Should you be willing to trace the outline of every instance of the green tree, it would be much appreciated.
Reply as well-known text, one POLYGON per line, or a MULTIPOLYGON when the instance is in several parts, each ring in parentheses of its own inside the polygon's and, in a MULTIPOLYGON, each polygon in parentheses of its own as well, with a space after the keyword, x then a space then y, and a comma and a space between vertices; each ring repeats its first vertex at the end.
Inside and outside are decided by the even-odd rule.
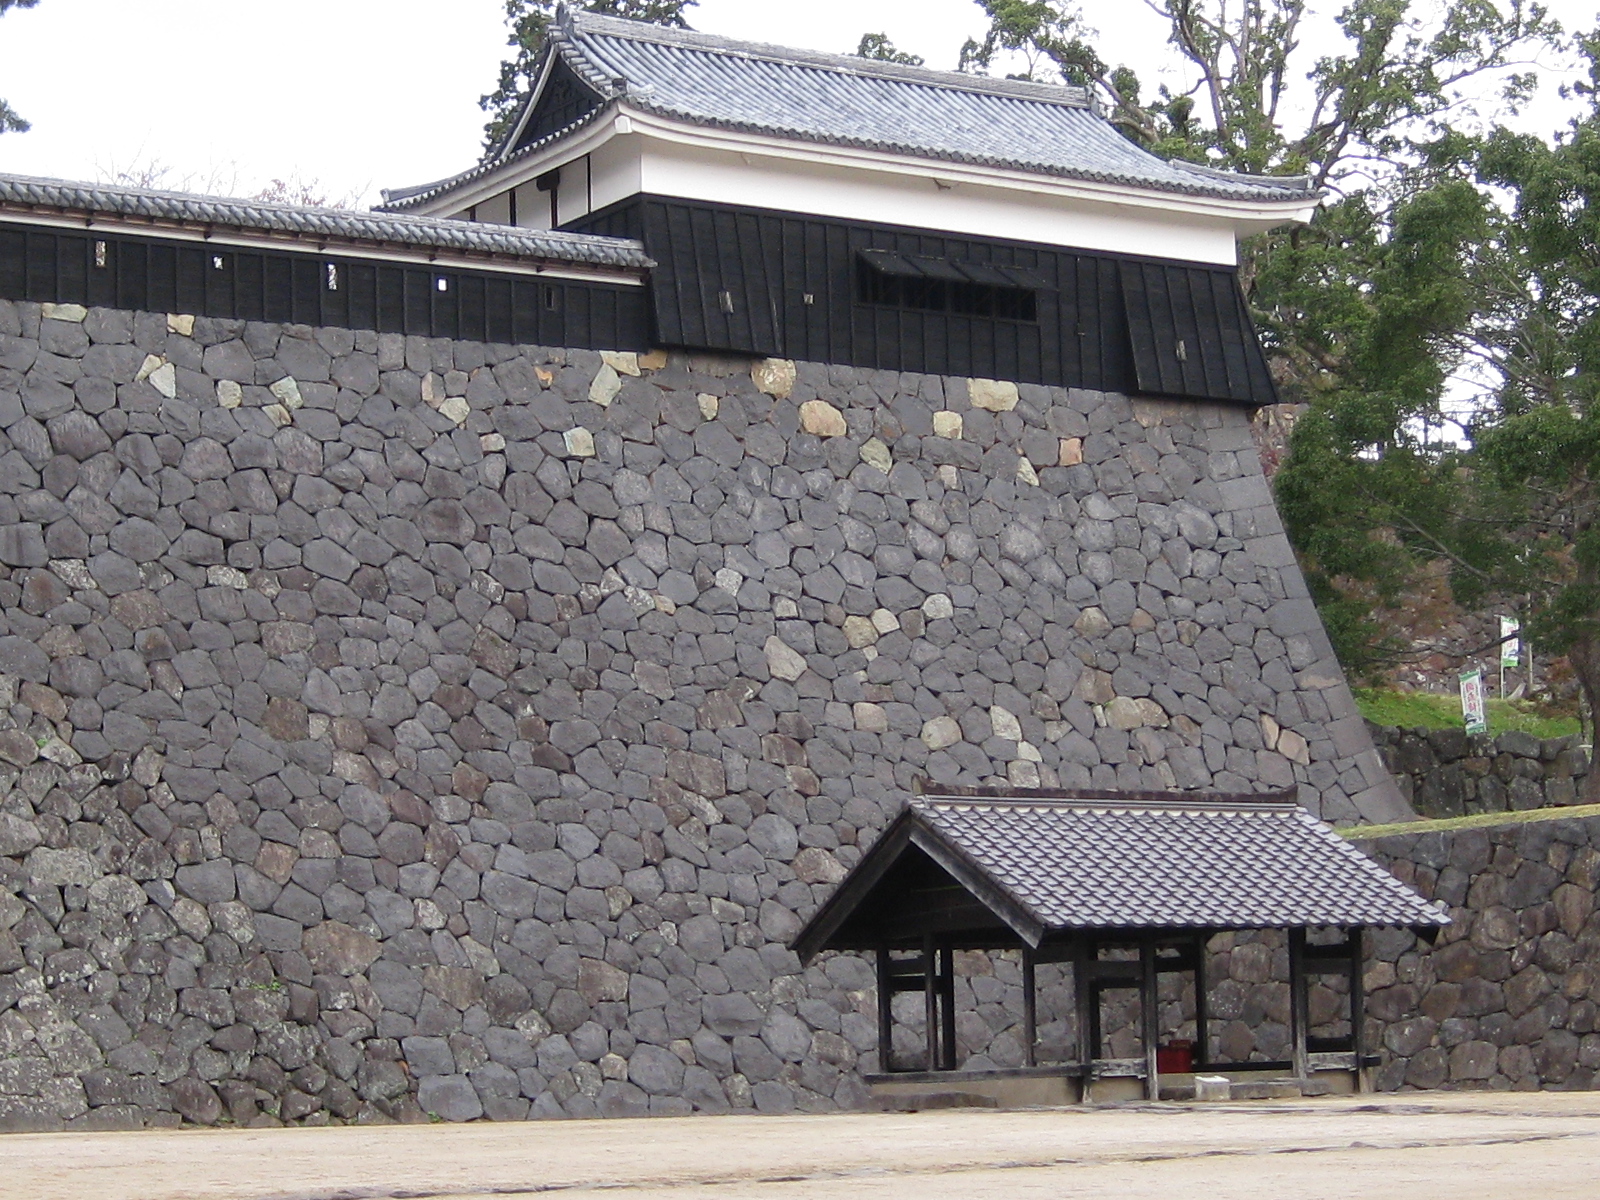
POLYGON ((1408 0, 1351 0, 1335 14, 1333 31, 1318 30, 1315 51, 1304 44, 1307 27, 1318 18, 1310 0, 1255 0, 1238 6, 1226 0, 1149 0, 1188 76, 1188 86, 1178 93, 1163 84, 1145 101, 1137 72, 1126 66, 1112 67, 1097 51, 1081 10, 1073 0, 976 0, 991 20, 983 40, 969 40, 962 50, 962 69, 982 71, 1016 65, 1021 78, 1064 81, 1097 90, 1125 130, 1156 152, 1244 172, 1311 175, 1318 187, 1338 183, 1360 162, 1403 153, 1419 123, 1452 117, 1482 98, 1479 82, 1490 76, 1509 104, 1527 98, 1537 81, 1533 54, 1557 41, 1561 31, 1542 4, 1513 0, 1502 10, 1488 0, 1451 0, 1440 15, 1408 0))
MULTIPOLYGON (((502 63, 497 86, 480 100, 480 106, 492 116, 485 128, 486 146, 492 146, 504 135, 533 82, 531 74, 537 64, 547 31, 554 20, 558 0, 505 0, 506 19, 510 29, 508 44, 513 50, 512 56, 502 63)), ((683 28, 688 26, 683 14, 698 0, 585 0, 572 6, 585 11, 683 28)))
MULTIPOLYGON (((30 127, 30 123, 21 117, 4 99, 0 99, 0 132, 26 132, 30 127)), ((0 0, 0 16, 4 15, 13 8, 31 8, 36 6, 38 0, 0 0)))
MULTIPOLYGON (((1467 604, 1489 595, 1526 595, 1538 572, 1525 529, 1530 499, 1468 449, 1444 449, 1427 433, 1440 422, 1441 400, 1461 370, 1528 359, 1527 379, 1561 373, 1569 334, 1550 306, 1569 301, 1582 285, 1530 278, 1531 250, 1494 196, 1514 182, 1489 180, 1470 132, 1520 105, 1534 90, 1540 60, 1560 51, 1561 31, 1542 6, 1528 1, 1452 0, 1437 8, 1400 0, 1349 0, 1328 20, 1307 0, 1151 0, 1185 75, 1146 98, 1137 73, 1104 60, 1079 10, 1063 0, 978 0, 992 20, 987 34, 962 52, 966 70, 1004 69, 1093 88, 1124 132, 1156 153, 1251 173, 1308 175, 1329 197, 1310 226, 1252 237, 1241 248, 1241 277, 1284 399, 1304 405, 1276 482, 1281 507, 1340 656, 1353 670, 1381 666, 1404 648, 1379 611, 1443 573, 1456 599, 1467 604)), ((1563 557, 1558 537, 1541 560, 1546 576, 1563 557)))
MULTIPOLYGON (((1368 614, 1358 612, 1361 593, 1392 597, 1430 568, 1445 568, 1458 601, 1515 600, 1530 639, 1546 653, 1566 655, 1590 716, 1600 712, 1600 104, 1600 38, 1580 42, 1590 62, 1590 81, 1577 89, 1591 108, 1552 141, 1497 129, 1481 140, 1448 137, 1431 147, 1436 166, 1457 176, 1456 189, 1473 192, 1478 229, 1425 269, 1437 295, 1446 294, 1433 351, 1435 373, 1455 363, 1470 366, 1481 390, 1465 445, 1444 448, 1419 441, 1416 416, 1424 406, 1401 397, 1386 410, 1357 389, 1318 405, 1296 431, 1289 464, 1278 479, 1286 518, 1311 561, 1319 567, 1324 612, 1345 612, 1351 646, 1381 654, 1368 614)), ((1589 783, 1590 799, 1600 799, 1600 777, 1589 783)))
POLYGON ((919 67, 924 65, 925 60, 920 56, 900 51, 885 33, 869 33, 863 35, 855 53, 857 57, 908 66, 919 67))

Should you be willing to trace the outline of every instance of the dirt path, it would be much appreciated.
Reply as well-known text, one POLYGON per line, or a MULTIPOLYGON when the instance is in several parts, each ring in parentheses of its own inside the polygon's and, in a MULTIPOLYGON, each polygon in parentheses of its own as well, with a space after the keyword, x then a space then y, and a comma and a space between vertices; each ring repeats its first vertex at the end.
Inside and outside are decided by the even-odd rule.
POLYGON ((20 1135, 0 1140, 0 1197, 34 1200, 444 1200, 556 1192, 565 1200, 900 1200, 983 1200, 1114 1196, 1122 1200, 1189 1195, 1344 1200, 1354 1192, 1431 1199, 1559 1200, 1600 1195, 1600 1094, 1501 1094, 1388 1097, 1223 1106, 1146 1105, 1092 1109, 708 1118, 453 1126, 20 1135))

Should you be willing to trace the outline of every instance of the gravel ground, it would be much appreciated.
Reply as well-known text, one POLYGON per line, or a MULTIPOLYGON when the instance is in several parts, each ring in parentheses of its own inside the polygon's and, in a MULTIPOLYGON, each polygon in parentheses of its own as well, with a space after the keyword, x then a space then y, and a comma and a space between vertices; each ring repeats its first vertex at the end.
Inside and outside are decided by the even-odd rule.
POLYGON ((1115 1196, 1128 1200, 1191 1194, 1219 1197, 1283 1196, 1306 1200, 1368 1192, 1428 1199, 1594 1197, 1600 1168, 1600 1094, 1501 1093, 1367 1097, 1198 1107, 1166 1104, 1047 1110, 708 1118, 446 1126, 22 1135, 5 1138, 0 1196, 31 1200, 438 1200, 557 1191, 567 1200, 594 1197, 845 1200, 1115 1196))

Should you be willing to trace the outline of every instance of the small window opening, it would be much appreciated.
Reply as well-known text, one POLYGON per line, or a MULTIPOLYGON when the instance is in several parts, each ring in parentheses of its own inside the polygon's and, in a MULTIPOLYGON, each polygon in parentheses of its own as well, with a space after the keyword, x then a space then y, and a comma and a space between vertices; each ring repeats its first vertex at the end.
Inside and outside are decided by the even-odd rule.
POLYGON ((224 269, 224 258, 220 255, 212 255, 212 266, 214 270, 220 270, 224 269))
POLYGON ((337 264, 328 263, 326 267, 327 291, 339 291, 339 273, 337 264))
POLYGON ((733 298, 730 291, 724 290, 719 292, 719 306, 722 312, 728 314, 732 314, 735 310, 733 298))
POLYGON ((108 246, 105 240, 97 240, 94 244, 94 267, 102 269, 106 268, 108 264, 108 246))
POLYGON ((888 307, 1026 322, 1037 322, 1037 294, 1034 289, 962 278, 962 265, 939 260, 884 255, 884 266, 863 257, 857 261, 857 296, 861 303, 888 307))
POLYGON ((447 278, 443 277, 436 277, 436 288, 440 293, 449 291, 449 284, 447 278))
POLYGON ((544 308, 549 311, 556 311, 559 306, 559 296, 557 288, 551 285, 545 285, 543 289, 543 300, 544 308))

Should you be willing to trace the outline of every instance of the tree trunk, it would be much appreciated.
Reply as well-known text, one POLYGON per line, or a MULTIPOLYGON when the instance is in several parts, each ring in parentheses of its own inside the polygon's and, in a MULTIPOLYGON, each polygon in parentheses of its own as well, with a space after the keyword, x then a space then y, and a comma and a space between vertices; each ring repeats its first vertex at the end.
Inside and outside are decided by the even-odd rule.
MULTIPOLYGON (((1584 703, 1593 721, 1600 719, 1600 635, 1584 634, 1573 642, 1568 652, 1568 658, 1581 689, 1584 703)), ((1589 803, 1600 803, 1600 772, 1591 764, 1584 785, 1582 798, 1589 803)), ((1591 747, 1591 760, 1595 749, 1591 747)))

